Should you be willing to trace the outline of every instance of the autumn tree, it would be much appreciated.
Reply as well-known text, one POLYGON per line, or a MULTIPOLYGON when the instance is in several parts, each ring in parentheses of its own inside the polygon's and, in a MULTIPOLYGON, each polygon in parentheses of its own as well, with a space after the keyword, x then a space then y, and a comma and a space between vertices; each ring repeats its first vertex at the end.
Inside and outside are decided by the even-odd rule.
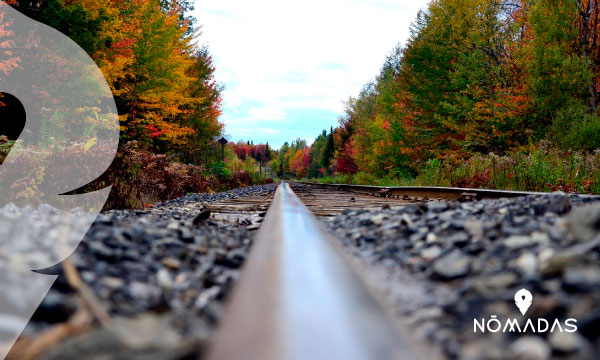
POLYGON ((190 0, 135 0, 125 1, 113 0, 102 2, 91 0, 49 0, 43 2, 40 11, 34 15, 36 19, 62 31, 86 50, 102 70, 114 94, 121 116, 122 141, 136 140, 154 152, 178 154, 180 160, 197 163, 208 161, 207 153, 213 153, 214 139, 224 130, 218 120, 221 114, 221 98, 222 86, 215 81, 213 75, 215 69, 208 49, 197 47, 198 30, 188 12, 193 8, 190 0))

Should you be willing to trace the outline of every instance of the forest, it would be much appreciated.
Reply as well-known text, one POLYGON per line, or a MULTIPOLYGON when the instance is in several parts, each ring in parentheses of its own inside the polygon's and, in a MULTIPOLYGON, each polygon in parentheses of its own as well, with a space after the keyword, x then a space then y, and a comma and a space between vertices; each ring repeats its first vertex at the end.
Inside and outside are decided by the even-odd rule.
MULTIPOLYGON (((225 126, 220 122, 223 86, 214 79, 215 70, 209 48, 198 45, 202 29, 189 14, 193 7, 193 0, 110 0, 106 1, 86 0, 45 0, 22 4, 15 0, 5 1, 28 16, 65 34, 85 50, 101 70, 114 96, 119 116, 120 128, 120 144, 118 153, 109 170, 100 178, 85 188, 89 191, 113 185, 111 196, 106 208, 123 208, 147 206, 155 202, 185 195, 190 192, 208 192, 272 181, 261 174, 261 166, 270 156, 270 148, 262 146, 263 161, 253 151, 246 161, 237 159, 231 145, 226 148, 226 163, 222 162, 222 149, 218 141, 223 135, 225 126)), ((0 135, 0 162, 6 157, 16 139, 0 135)), ((19 64, 17 60, 0 64, 0 71, 10 71, 19 64)), ((0 24, 0 39, 10 33, 10 24, 0 24)), ((0 49, 10 46, 10 40, 0 43, 0 49)), ((16 191, 30 192, 26 185, 16 191)))
POLYGON ((312 146, 297 142, 284 146, 276 164, 281 175, 316 178, 321 181, 391 185, 428 185, 495 188, 520 190, 600 193, 600 120, 598 116, 598 98, 600 90, 600 3, 593 0, 434 0, 412 22, 410 39, 391 51, 375 79, 364 86, 361 92, 347 100, 345 114, 340 118, 338 127, 318 135, 312 146))
MULTIPOLYGON (((600 120, 597 113, 600 90, 600 3, 594 0, 432 0, 410 25, 410 39, 391 50, 376 77, 345 102, 345 110, 337 127, 324 130, 310 144, 299 138, 277 149, 250 141, 229 142, 223 149, 218 141, 226 133, 221 122, 223 86, 214 77, 215 68, 209 48, 197 45, 202 37, 201 28, 189 14, 193 7, 193 0, 43 0, 24 8, 15 0, 6 1, 21 12, 66 34, 87 52, 104 74, 116 101, 120 123, 120 144, 118 154, 107 172, 85 188, 91 190, 113 186, 108 208, 137 208, 194 192, 210 192, 272 181, 276 178, 316 179, 323 182, 392 185, 422 185, 495 188, 520 190, 600 193, 600 120)), ((6 156, 15 139, 0 136, 0 162, 6 156)), ((10 71, 17 63, 0 63, 0 71, 10 71)), ((10 30, 0 25, 0 39, 10 30)), ((18 191, 28 192, 26 183, 18 191)))

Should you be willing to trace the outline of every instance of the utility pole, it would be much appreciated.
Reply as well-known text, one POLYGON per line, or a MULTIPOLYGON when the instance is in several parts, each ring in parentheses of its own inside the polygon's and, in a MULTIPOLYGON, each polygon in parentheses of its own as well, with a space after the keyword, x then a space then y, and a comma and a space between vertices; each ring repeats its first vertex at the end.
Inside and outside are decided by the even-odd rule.
POLYGON ((259 175, 262 176, 262 154, 259 152, 257 155, 257 159, 259 163, 259 175))
POLYGON ((221 144, 222 150, 222 162, 224 162, 224 152, 225 146, 228 142, 223 136, 222 138, 217 141, 221 144))

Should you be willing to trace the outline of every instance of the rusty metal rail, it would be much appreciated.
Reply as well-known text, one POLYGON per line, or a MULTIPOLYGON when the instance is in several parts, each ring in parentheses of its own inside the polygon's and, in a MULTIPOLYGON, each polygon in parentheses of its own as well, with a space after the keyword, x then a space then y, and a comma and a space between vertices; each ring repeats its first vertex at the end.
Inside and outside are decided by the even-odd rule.
MULTIPOLYGON (((511 191, 503 190, 461 188, 441 187, 402 186, 396 187, 390 187, 363 185, 335 184, 328 184, 308 182, 298 182, 298 184, 310 185, 311 187, 333 189, 360 194, 390 198, 421 199, 430 200, 451 201, 464 199, 469 200, 495 199, 504 198, 511 198, 530 195, 548 195, 551 193, 545 192, 511 191)), ((599 197, 595 195, 579 195, 586 197, 599 197)))
POLYGON ((303 360, 338 359, 351 360, 374 359, 423 358, 407 334, 392 321, 369 290, 359 275, 348 263, 335 243, 321 227, 317 220, 295 195, 288 184, 284 183, 278 189, 261 228, 255 240, 255 244, 245 269, 235 291, 221 329, 209 354, 209 359, 246 360, 303 360))

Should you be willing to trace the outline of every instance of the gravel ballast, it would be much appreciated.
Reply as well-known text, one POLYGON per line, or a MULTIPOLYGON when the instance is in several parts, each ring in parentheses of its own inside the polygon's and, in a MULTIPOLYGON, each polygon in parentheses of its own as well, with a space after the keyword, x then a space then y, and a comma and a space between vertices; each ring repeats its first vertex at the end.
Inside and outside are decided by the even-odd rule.
POLYGON ((368 276, 412 333, 434 348, 445 358, 476 359, 595 359, 600 352, 600 202, 589 198, 556 193, 551 195, 459 203, 430 202, 420 205, 374 210, 345 210, 342 214, 324 221, 368 276), (577 319, 578 331, 573 333, 564 332, 474 332, 474 320, 490 319, 495 315, 504 327, 506 319, 517 319, 523 329, 528 318, 562 322, 569 318, 577 319), (515 305, 515 293, 523 287, 533 293, 533 303, 525 317, 515 305))
MULTIPOLYGON (((69 337, 42 355, 42 359, 80 359, 83 353, 87 359, 113 358, 126 359, 170 359, 193 358, 202 355, 206 344, 223 314, 224 302, 238 277, 242 266, 250 250, 257 225, 238 221, 194 221, 205 206, 215 202, 252 197, 262 197, 266 199, 274 193, 277 184, 244 188, 218 194, 191 194, 182 198, 158 204, 149 209, 126 211, 110 211, 100 214, 70 259, 84 283, 90 288, 111 317, 110 326, 96 326, 78 335, 69 337)), ((68 321, 83 306, 77 294, 67 280, 60 264, 40 272, 60 275, 23 333, 21 339, 34 339, 56 325, 68 321)), ((8 215, 0 211, 0 222, 8 215)), ((8 206, 3 212, 18 211, 8 206)), ((31 226, 35 227, 38 222, 32 221, 31 226)))

